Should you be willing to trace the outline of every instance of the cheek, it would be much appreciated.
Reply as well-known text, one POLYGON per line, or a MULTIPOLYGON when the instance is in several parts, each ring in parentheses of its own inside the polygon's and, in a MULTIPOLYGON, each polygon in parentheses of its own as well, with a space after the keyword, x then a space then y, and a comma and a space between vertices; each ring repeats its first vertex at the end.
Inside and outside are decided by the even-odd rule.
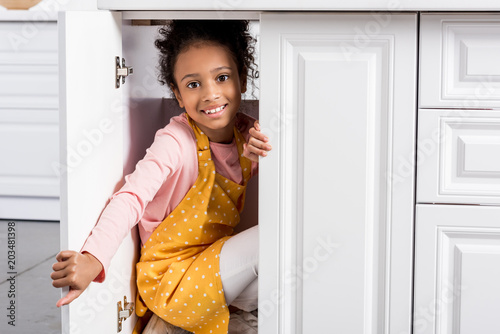
POLYGON ((232 85, 230 89, 230 93, 233 98, 240 98, 241 100, 241 88, 239 84, 240 83, 235 83, 237 84, 232 85))
POLYGON ((196 100, 196 99, 194 95, 191 91, 185 90, 187 91, 181 92, 182 96, 182 97, 184 104, 188 105, 192 105, 196 100))

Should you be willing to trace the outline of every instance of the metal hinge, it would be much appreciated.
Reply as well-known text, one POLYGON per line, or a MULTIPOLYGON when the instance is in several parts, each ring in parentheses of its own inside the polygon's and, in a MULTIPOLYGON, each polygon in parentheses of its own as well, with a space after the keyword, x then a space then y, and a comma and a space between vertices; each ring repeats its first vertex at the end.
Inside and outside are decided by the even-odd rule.
POLYGON ((122 329, 122 322, 128 318, 133 314, 134 310, 134 303, 130 302, 131 303, 127 302, 127 299, 125 295, 124 298, 123 308, 122 309, 122 304, 120 300, 117 304, 117 320, 118 318, 117 332, 120 332, 122 329))
POLYGON ((120 86, 120 78, 123 85, 125 82, 125 78, 130 75, 133 74, 133 69, 134 68, 125 66, 125 60, 123 57, 120 65, 120 57, 116 56, 115 61, 116 59, 116 81, 115 88, 119 88, 120 86))

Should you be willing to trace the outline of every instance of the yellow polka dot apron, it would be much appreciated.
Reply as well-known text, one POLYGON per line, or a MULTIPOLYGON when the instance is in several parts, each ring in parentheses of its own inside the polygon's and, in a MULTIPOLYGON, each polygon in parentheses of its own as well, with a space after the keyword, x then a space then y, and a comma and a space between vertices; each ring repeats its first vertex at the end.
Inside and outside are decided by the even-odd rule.
POLYGON ((234 134, 240 158, 240 163, 243 175, 243 185, 238 184, 216 173, 210 150, 208 138, 186 114, 196 136, 199 171, 198 178, 179 205, 164 219, 141 249, 141 257, 137 267, 137 278, 138 294, 136 312, 139 317, 147 316, 148 309, 167 322, 197 334, 214 333, 227 333, 228 329, 229 314, 224 295, 219 268, 219 256, 224 243, 233 233, 233 229, 240 221, 239 215, 243 208, 246 187, 251 171, 251 161, 242 156, 244 139, 235 126, 234 134))

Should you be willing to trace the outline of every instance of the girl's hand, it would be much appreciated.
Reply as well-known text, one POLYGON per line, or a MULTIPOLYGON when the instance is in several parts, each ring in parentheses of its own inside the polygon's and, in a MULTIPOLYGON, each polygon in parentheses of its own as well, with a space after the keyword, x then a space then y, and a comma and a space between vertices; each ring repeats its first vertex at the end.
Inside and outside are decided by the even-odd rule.
POLYGON ((102 263, 89 253, 82 254, 74 251, 65 250, 57 254, 56 258, 58 262, 52 266, 53 272, 50 277, 53 279, 53 286, 57 288, 68 286, 70 287, 68 294, 60 299, 55 306, 59 307, 68 304, 81 295, 88 286, 99 274, 102 270, 102 263))
POLYGON ((258 121, 255 121, 254 126, 248 131, 251 136, 248 141, 248 143, 244 144, 244 148, 243 155, 247 158, 255 162, 258 162, 260 156, 264 157, 267 156, 267 152, 271 151, 272 147, 268 142, 269 141, 268 137, 261 133, 260 125, 258 121))

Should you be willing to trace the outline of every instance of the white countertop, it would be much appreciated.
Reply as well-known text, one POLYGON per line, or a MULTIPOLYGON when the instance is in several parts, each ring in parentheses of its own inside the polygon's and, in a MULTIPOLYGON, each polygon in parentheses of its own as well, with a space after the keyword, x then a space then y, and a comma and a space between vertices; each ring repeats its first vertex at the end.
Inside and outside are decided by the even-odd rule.
POLYGON ((229 11, 349 11, 421 11, 500 11, 500 0, 192 0, 188 1, 170 0, 97 0, 98 9, 119 10, 162 10, 229 11))

